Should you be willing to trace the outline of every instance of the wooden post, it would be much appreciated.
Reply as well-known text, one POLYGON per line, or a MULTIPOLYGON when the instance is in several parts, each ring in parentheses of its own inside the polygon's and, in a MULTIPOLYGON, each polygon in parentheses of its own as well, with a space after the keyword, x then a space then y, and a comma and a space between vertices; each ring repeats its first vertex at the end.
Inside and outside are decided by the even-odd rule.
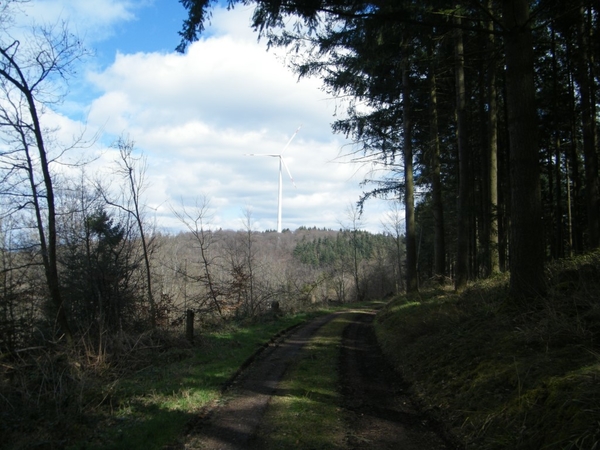
POLYGON ((187 310, 186 321, 186 337, 188 341, 193 342, 194 338, 194 314, 193 310, 189 309, 187 310))

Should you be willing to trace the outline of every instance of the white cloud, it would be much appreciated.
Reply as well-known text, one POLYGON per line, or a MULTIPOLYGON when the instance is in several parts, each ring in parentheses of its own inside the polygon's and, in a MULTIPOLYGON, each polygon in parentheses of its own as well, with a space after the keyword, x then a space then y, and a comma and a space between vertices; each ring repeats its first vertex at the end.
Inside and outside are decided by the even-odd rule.
MULTIPOLYGON (((146 202, 150 213, 156 214, 159 226, 169 229, 185 228, 173 216, 171 208, 179 209, 182 202, 191 208, 197 198, 207 194, 216 213, 213 226, 240 229, 243 208, 251 208, 256 225, 262 229, 276 229, 278 174, 277 158, 248 157, 246 153, 279 153, 300 123, 303 127, 284 154, 297 186, 296 190, 285 174, 284 183, 283 227, 294 229, 302 225, 337 228, 344 221, 348 204, 356 202, 361 191, 359 184, 367 170, 334 161, 347 141, 331 133, 330 126, 336 104, 320 90, 318 80, 298 80, 272 52, 267 52, 264 43, 257 43, 256 35, 249 29, 249 9, 237 8, 231 11, 216 10, 208 35, 190 46, 185 54, 159 52, 126 54, 118 53, 112 64, 100 71, 90 71, 87 78, 89 92, 99 92, 90 104, 86 104, 90 133, 101 129, 104 134, 96 149, 104 152, 91 171, 109 180, 115 153, 107 150, 110 143, 123 134, 135 141, 137 151, 144 153, 148 159, 146 202)), ((97 18, 97 27, 114 20, 130 20, 131 7, 130 3, 105 0, 106 18, 97 18)), ((381 204, 372 204, 368 209, 367 223, 372 230, 380 230, 381 204)), ((74 14, 85 15, 86 10, 76 8, 77 1, 56 1, 41 1, 48 7, 60 3, 74 14)))
POLYGON ((135 18, 134 10, 148 2, 139 2, 116 0, 35 0, 24 4, 20 7, 26 15, 22 20, 39 24, 46 23, 55 23, 59 21, 67 21, 76 34, 83 36, 90 42, 96 42, 111 35, 115 24, 131 21, 135 18))

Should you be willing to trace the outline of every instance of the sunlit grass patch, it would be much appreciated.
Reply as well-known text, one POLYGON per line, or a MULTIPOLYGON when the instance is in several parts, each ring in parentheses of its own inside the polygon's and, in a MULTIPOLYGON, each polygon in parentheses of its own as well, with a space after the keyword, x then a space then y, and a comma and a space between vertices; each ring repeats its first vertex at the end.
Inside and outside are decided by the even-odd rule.
POLYGON ((180 435, 189 421, 220 398, 224 384, 237 372, 240 366, 276 334, 309 318, 305 313, 294 316, 284 317, 278 320, 251 324, 229 324, 226 328, 203 334, 199 339, 201 344, 187 349, 172 348, 156 354, 148 360, 146 367, 121 377, 107 384, 97 407, 88 412, 97 424, 86 436, 69 447, 73 449, 119 449, 144 450, 161 449, 180 435))
POLYGON ((340 409, 341 396, 339 392, 338 365, 342 333, 348 322, 346 314, 335 319, 320 329, 303 351, 299 360, 286 374, 279 386, 280 391, 286 394, 273 398, 263 421, 266 425, 260 431, 260 441, 264 448, 275 449, 296 449, 300 448, 321 449, 334 449, 343 447, 345 430, 340 409))

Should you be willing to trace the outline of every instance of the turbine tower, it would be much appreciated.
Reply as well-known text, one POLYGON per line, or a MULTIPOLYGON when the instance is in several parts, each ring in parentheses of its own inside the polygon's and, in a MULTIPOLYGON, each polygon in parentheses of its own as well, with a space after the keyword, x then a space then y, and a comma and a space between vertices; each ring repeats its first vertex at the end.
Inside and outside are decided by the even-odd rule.
POLYGON ((280 233, 282 232, 282 215, 283 185, 282 168, 284 168, 289 176, 291 181, 295 188, 296 188, 293 178, 289 169, 283 157, 283 154, 288 147, 299 131, 302 125, 300 125, 296 130, 287 143, 283 149, 280 154, 247 154, 247 156, 263 156, 274 157, 279 158, 279 175, 278 198, 278 207, 277 228, 277 232, 280 233))

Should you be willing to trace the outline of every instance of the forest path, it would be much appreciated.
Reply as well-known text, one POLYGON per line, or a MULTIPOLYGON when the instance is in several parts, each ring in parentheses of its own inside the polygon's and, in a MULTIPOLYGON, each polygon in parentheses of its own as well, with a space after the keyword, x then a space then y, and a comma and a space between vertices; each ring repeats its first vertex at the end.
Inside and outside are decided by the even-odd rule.
POLYGON ((409 395, 409 387, 393 369, 383 355, 377 342, 372 322, 376 313, 373 310, 353 315, 349 324, 344 330, 340 359, 340 368, 341 390, 344 400, 345 418, 347 425, 347 449, 448 450, 455 448, 442 437, 438 426, 420 413, 409 395))
POLYGON ((340 391, 343 395, 342 414, 347 425, 346 449, 384 449, 423 450, 452 449, 438 434, 433 426, 417 412, 409 398, 405 386, 383 357, 377 344, 372 324, 375 311, 355 313, 343 311, 316 318, 296 329, 265 349, 251 365, 235 381, 228 391, 222 404, 216 407, 204 418, 195 424, 178 445, 168 447, 174 449, 238 450, 252 448, 269 449, 268 442, 257 442, 257 433, 271 397, 278 394, 278 386, 287 369, 298 357, 301 351, 318 329, 343 313, 347 315, 349 324, 344 329, 340 359, 340 391))

